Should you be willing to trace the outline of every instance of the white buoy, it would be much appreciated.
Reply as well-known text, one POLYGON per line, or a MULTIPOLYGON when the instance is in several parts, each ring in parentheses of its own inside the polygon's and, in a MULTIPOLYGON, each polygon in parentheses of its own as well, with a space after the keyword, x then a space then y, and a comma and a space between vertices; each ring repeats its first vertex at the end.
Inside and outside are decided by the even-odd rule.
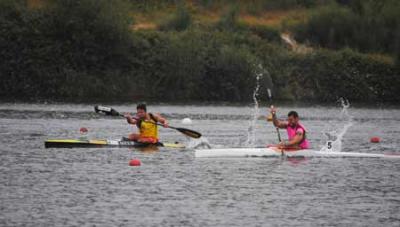
POLYGON ((192 124, 192 120, 189 118, 186 118, 182 119, 182 124, 186 124, 187 125, 192 124))

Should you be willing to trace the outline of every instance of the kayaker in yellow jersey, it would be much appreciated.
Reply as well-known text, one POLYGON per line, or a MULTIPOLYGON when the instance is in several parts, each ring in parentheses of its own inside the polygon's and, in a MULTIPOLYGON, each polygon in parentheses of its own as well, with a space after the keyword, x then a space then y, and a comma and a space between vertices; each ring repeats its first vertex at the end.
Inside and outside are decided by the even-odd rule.
POLYGON ((145 143, 158 143, 158 127, 156 123, 161 123, 164 127, 168 127, 168 123, 167 120, 158 114, 147 113, 147 109, 146 104, 137 104, 137 113, 135 117, 133 117, 129 114, 124 115, 127 120, 128 124, 136 125, 140 133, 133 133, 129 134, 128 139, 134 141, 145 143))

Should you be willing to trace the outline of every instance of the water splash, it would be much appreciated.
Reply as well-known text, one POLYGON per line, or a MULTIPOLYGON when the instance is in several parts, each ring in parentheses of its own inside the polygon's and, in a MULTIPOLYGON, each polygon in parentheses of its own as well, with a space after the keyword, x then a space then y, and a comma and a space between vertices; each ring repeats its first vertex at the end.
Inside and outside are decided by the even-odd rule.
POLYGON ((333 130, 329 132, 324 132, 325 137, 326 136, 327 140, 327 144, 323 147, 322 147, 321 151, 339 151, 339 153, 342 149, 342 140, 344 136, 348 130, 353 124, 354 123, 353 118, 353 116, 349 114, 348 110, 350 106, 350 104, 348 100, 340 97, 339 102, 341 103, 342 109, 341 114, 340 112, 340 117, 345 123, 342 128, 338 131, 337 130, 333 130))
POLYGON ((188 143, 187 147, 191 149, 211 149, 212 147, 207 138, 201 137, 202 138, 194 139, 190 138, 188 143))
POLYGON ((244 144, 247 146, 251 147, 255 145, 256 135, 256 125, 259 115, 259 105, 258 100, 257 98, 260 87, 260 83, 259 82, 260 80, 263 76, 264 69, 261 64, 259 64, 255 73, 256 75, 256 86, 253 93, 253 97, 254 107, 252 113, 252 119, 249 123, 249 125, 247 131, 247 139, 244 144))

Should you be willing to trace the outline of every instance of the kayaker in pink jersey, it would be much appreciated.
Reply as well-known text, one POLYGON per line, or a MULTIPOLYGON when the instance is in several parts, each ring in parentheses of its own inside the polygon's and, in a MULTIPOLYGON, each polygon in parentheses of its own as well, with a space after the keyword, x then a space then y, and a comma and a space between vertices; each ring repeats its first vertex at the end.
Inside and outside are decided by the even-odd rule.
POLYGON ((277 147, 285 149, 306 149, 310 148, 310 145, 307 139, 306 134, 306 130, 307 131, 303 125, 299 123, 299 117, 297 112, 295 111, 289 111, 287 121, 281 121, 277 119, 276 114, 276 109, 273 107, 271 107, 272 120, 275 127, 288 130, 287 131, 288 137, 288 141, 281 141, 277 146, 277 147))

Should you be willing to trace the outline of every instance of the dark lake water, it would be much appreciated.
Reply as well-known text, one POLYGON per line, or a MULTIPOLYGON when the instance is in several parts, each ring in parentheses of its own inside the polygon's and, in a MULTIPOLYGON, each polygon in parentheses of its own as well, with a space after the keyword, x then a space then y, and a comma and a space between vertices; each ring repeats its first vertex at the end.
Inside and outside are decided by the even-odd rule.
MULTIPOLYGON (((194 159, 194 149, 174 150, 161 148, 157 151, 147 152, 126 148, 62 149, 58 148, 44 149, 44 140, 52 138, 119 138, 134 130, 124 119, 100 116, 93 112, 93 105, 59 104, 0 104, 0 226, 400 226, 400 159, 352 158, 313 158, 305 160, 290 160, 278 158, 194 159), (134 158, 141 159, 141 167, 132 167, 127 164, 134 158), (90 131, 83 136, 78 130, 84 126, 90 131)), ((314 149, 322 149, 327 139, 326 132, 342 137, 341 146, 335 147, 345 152, 362 152, 369 153, 400 152, 400 108, 350 108, 344 112, 341 106, 314 106, 300 107, 286 106, 278 109, 278 115, 283 119, 289 110, 294 109, 298 111, 308 131, 308 137, 314 149), (375 135, 382 139, 381 143, 373 144, 369 139, 375 135)), ((254 118, 254 109, 249 106, 184 106, 158 105, 149 107, 149 111, 161 113, 169 119, 170 125, 190 128, 202 133, 213 147, 229 147, 260 146, 277 142, 277 134, 271 123, 265 121, 266 107, 260 108, 258 117, 254 118), (186 117, 192 118, 193 124, 184 126, 180 121, 186 117)), ((159 135, 163 141, 177 141, 188 144, 195 144, 174 130, 161 128, 159 135)), ((120 112, 135 111, 135 105, 113 105, 120 112)))

